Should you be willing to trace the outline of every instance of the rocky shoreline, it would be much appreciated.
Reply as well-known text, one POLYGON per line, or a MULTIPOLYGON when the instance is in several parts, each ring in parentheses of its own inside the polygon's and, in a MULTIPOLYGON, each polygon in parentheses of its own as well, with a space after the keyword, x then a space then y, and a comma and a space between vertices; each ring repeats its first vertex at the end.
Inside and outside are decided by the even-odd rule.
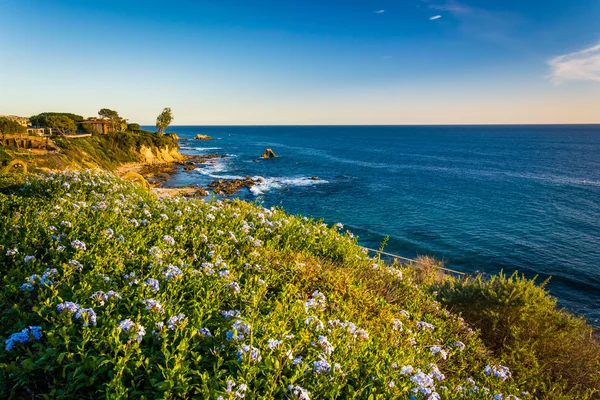
MULTIPOLYGON (((170 181, 172 177, 181 171, 192 171, 201 165, 212 162, 211 160, 228 157, 217 153, 191 156, 181 155, 176 159, 168 161, 139 163, 130 163, 124 164, 116 170, 118 175, 125 175, 126 173, 133 172, 141 175, 149 184, 153 192, 160 196, 166 196, 183 195, 187 197, 206 197, 211 192, 217 195, 224 196, 229 196, 235 194, 244 189, 249 189, 262 182, 262 178, 254 179, 248 176, 243 179, 215 179, 204 187, 197 184, 183 187, 179 187, 167 188, 162 186, 166 183, 170 181)), ((267 149, 261 158, 265 159, 278 157, 271 149, 267 149)), ((206 135, 198 134, 195 140, 212 140, 213 138, 206 135)))

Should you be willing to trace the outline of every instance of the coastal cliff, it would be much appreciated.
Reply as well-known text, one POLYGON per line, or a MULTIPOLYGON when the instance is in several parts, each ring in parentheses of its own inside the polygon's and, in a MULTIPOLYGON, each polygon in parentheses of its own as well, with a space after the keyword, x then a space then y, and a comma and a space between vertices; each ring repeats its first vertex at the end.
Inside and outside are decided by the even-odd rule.
POLYGON ((184 156, 179 153, 179 146, 175 137, 148 132, 114 132, 108 134, 74 138, 58 137, 51 140, 47 138, 47 144, 42 147, 23 149, 12 147, 0 147, 0 162, 5 165, 16 159, 24 161, 31 172, 39 171, 89 168, 114 171, 125 163, 167 163, 185 160, 184 156))
POLYGON ((151 146, 147 145, 143 145, 136 151, 139 155, 139 161, 145 163, 151 164, 152 163, 162 163, 182 161, 186 158, 178 151, 178 146, 174 145, 166 145, 163 147, 151 146))

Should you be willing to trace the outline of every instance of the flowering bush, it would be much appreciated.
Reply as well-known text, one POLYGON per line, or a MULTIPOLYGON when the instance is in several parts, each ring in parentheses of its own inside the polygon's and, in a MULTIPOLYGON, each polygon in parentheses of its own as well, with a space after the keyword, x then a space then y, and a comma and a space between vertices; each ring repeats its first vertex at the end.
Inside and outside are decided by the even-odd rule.
POLYGON ((85 395, 94 398, 159 398, 254 399, 413 398, 417 399, 500 398, 527 397, 516 387, 509 371, 492 358, 476 332, 437 303, 432 295, 412 281, 409 274, 367 256, 350 233, 340 232, 341 226, 332 226, 239 201, 209 201, 178 198, 159 199, 130 184, 108 175, 88 172, 73 172, 31 177, 23 185, 0 191, 0 272, 2 277, 0 337, 5 344, 0 351, 0 397, 65 399, 85 395))

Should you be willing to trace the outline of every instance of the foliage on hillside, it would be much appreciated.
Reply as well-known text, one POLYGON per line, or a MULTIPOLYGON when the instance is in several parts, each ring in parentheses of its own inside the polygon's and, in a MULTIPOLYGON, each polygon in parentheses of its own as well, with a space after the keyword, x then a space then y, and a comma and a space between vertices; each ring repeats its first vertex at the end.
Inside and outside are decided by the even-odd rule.
POLYGON ((156 133, 144 131, 136 132, 115 132, 104 135, 93 135, 92 137, 72 139, 59 137, 52 139, 59 149, 59 152, 50 152, 39 155, 35 153, 20 153, 16 155, 11 155, 11 148, 0 148, 0 161, 8 161, 14 158, 20 158, 27 162, 31 168, 49 168, 55 170, 86 168, 100 168, 113 171, 123 163, 140 161, 140 149, 144 146, 151 148, 154 154, 168 146, 171 151, 179 148, 178 143, 169 135, 160 135, 156 133))
POLYGON ((73 123, 78 124, 84 119, 83 116, 71 113, 53 112, 44 112, 37 115, 34 115, 29 118, 29 120, 33 126, 51 127, 51 123, 47 119, 54 117, 62 118, 66 118, 72 121, 73 123))
POLYGON ((0 134, 17 134, 26 133, 28 130, 17 122, 9 118, 4 117, 0 117, 0 134))
POLYGON ((364 253, 351 234, 318 222, 239 201, 205 201, 185 198, 159 199, 126 182, 107 175, 75 172, 27 178, 26 185, 11 177, 0 178, 0 323, 0 392, 2 398, 189 398, 234 399, 293 398, 297 399, 378 398, 456 399, 461 398, 489 399, 526 398, 515 386, 509 370, 492 359, 479 336, 460 319, 442 308, 425 288, 415 284, 411 271, 384 265, 364 253))
POLYGON ((529 387, 532 394, 540 398, 585 398, 589 396, 588 388, 600 388, 600 346, 593 336, 592 330, 585 321, 557 308, 556 299, 549 296, 542 286, 537 286, 533 280, 528 280, 515 273, 509 277, 502 274, 486 279, 480 276, 462 281, 448 280, 434 289, 438 291, 438 299, 452 311, 459 313, 473 326, 479 330, 486 346, 492 350, 501 362, 511 366, 515 381, 522 387, 529 387))

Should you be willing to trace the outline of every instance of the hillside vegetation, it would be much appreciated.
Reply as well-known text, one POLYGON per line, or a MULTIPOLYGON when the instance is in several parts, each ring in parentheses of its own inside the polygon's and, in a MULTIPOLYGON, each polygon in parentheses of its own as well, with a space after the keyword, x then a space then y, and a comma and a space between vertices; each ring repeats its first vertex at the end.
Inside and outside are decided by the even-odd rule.
POLYGON ((6 147, 0 147, 0 161, 8 162, 14 159, 20 159, 28 163, 32 170, 47 168, 54 170, 92 168, 98 168, 113 171, 125 162, 142 162, 153 161, 148 159, 148 150, 159 161, 171 161, 170 157, 181 157, 177 151, 179 147, 177 141, 170 135, 165 135, 144 131, 137 132, 114 132, 104 135, 95 135, 83 138, 74 138, 57 137, 51 140, 56 147, 55 151, 32 151, 22 150, 6 147))
MULTIPOLYGON (((505 347, 506 335, 489 335, 509 323, 523 326, 517 317, 505 319, 499 305, 492 313, 470 315, 453 294, 461 293, 463 300, 477 291, 447 277, 430 280, 409 268, 397 268, 368 257, 352 235, 342 228, 236 200, 207 202, 179 197, 160 199, 134 185, 105 173, 73 172, 19 178, 0 175, 0 340, 0 398, 95 398, 318 399, 439 399, 592 398, 594 369, 573 364, 579 375, 589 374, 589 379, 576 383, 568 375, 560 387, 547 385, 547 377, 528 374, 524 362, 537 363, 531 371, 544 375, 544 337, 511 336, 513 343, 505 347), (507 357, 504 350, 537 339, 536 351, 527 360, 507 357), (436 296, 478 323, 471 325, 436 301, 436 296), (471 328, 486 328, 485 324, 495 327, 480 334, 471 328)), ((562 330, 565 341, 580 334, 585 324, 562 330)), ((561 354, 565 363, 584 355, 582 350, 570 348, 571 354, 561 354)), ((598 345, 589 340, 586 355, 593 363, 598 345)), ((560 313, 551 302, 540 304, 546 314, 560 313)), ((509 299, 500 302, 507 311, 521 312, 509 299)), ((531 286, 540 294, 534 300, 549 298, 542 288, 531 286)), ((526 323, 535 326, 537 319, 526 323)))

